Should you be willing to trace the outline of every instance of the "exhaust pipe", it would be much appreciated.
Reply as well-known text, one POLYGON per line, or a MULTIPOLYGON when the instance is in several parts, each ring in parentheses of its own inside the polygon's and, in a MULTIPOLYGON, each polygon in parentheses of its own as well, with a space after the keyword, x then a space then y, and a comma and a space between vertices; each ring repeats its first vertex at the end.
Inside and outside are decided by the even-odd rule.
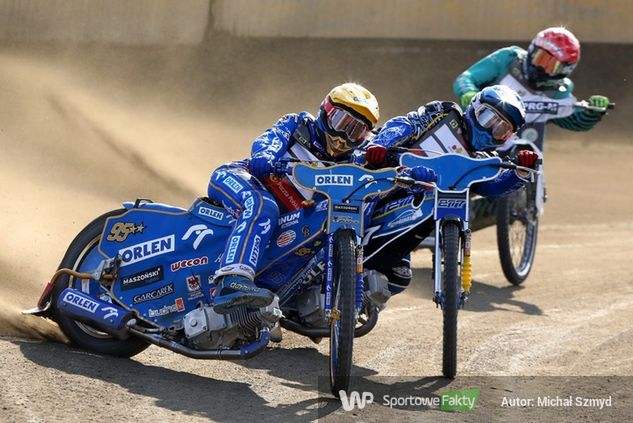
POLYGON ((244 345, 237 349, 194 350, 183 345, 163 337, 161 335, 149 333, 131 323, 129 329, 132 334, 153 344, 194 359, 225 360, 242 360, 251 358, 264 351, 270 339, 270 334, 268 330, 262 330, 259 338, 250 344, 244 345))
POLYGON ((57 299, 56 308, 63 315, 86 324, 103 331, 119 339, 124 340, 130 337, 126 323, 135 316, 133 312, 126 310, 115 304, 107 302, 75 289, 71 288, 66 288, 57 299))
MULTIPOLYGON (((322 328, 317 328, 309 327, 295 321, 282 318, 279 323, 285 329, 292 331, 301 335, 313 338, 330 338, 330 327, 322 328)), ((368 333, 375 327, 378 320, 379 310, 375 307, 370 309, 368 320, 361 326, 355 328, 354 335, 355 338, 364 336, 368 333)))

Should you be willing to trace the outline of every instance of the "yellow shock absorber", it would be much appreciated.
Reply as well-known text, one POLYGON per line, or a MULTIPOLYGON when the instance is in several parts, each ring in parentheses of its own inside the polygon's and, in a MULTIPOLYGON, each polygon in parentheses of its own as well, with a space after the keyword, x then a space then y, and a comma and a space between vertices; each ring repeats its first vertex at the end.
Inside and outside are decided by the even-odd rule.
POLYGON ((464 238, 464 254, 462 266, 462 287, 465 293, 469 293, 470 289, 472 285, 472 275, 471 252, 471 234, 470 230, 466 230, 464 238))

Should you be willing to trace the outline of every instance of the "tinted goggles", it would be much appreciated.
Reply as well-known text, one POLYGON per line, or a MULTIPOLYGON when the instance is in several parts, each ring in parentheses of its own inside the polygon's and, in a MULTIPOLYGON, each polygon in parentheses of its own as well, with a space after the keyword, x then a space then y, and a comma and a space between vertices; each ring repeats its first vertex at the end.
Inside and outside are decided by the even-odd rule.
POLYGON ((513 126, 509 121, 504 118, 493 108, 489 105, 485 103, 481 104, 474 110, 477 121, 484 128, 489 130, 493 138, 497 144, 502 144, 512 136, 514 132, 513 130, 513 126))
POLYGON ((564 72, 566 65, 562 62, 557 59, 544 49, 536 48, 531 57, 531 63, 535 66, 542 68, 544 72, 551 76, 560 74, 564 72))
POLYGON ((324 104, 324 108, 327 118, 328 125, 332 131, 343 136, 353 143, 360 143, 366 139, 370 132, 370 128, 366 123, 352 115, 350 112, 333 104, 327 99, 324 104))

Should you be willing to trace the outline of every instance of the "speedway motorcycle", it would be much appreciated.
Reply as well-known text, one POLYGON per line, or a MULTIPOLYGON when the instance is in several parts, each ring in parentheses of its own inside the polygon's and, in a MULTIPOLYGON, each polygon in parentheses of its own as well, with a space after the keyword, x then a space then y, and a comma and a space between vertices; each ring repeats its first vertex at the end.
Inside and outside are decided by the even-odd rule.
POLYGON ((279 222, 270 222, 273 233, 269 246, 255 245, 263 251, 263 264, 255 279, 256 285, 272 290, 276 295, 273 304, 259 309, 237 307, 228 314, 218 314, 213 310, 214 284, 213 278, 235 221, 222 206, 206 198, 197 198, 188 210, 140 199, 99 216, 79 233, 70 245, 57 271, 45 288, 35 308, 24 313, 53 319, 76 346, 99 353, 131 358, 153 344, 192 358, 203 359, 248 359, 264 351, 270 339, 270 332, 279 325, 316 340, 326 337, 330 339, 329 372, 332 392, 335 396, 349 388, 354 336, 364 336, 375 326, 379 310, 370 299, 388 290, 384 281, 375 280, 365 288, 363 278, 363 212, 372 197, 413 181, 398 174, 396 167, 373 171, 352 164, 330 165, 321 161, 318 167, 308 163, 282 163, 276 173, 290 173, 303 188, 321 195, 322 200, 280 216, 279 222))
MULTIPOLYGON (((535 259, 539 218, 543 215, 545 202, 547 198, 544 177, 544 169, 541 161, 538 171, 533 177, 532 183, 527 184, 523 189, 497 200, 479 198, 473 206, 476 210, 477 217, 475 225, 477 229, 496 224, 498 252, 503 272, 507 280, 514 285, 519 285, 527 279, 535 259)), ((591 106, 586 102, 576 102, 574 97, 557 102, 547 97, 535 94, 524 98, 527 109, 527 122, 508 146, 498 152, 503 157, 514 157, 521 150, 531 150, 543 157, 543 150, 546 128, 546 124, 548 120, 570 115, 574 109, 580 108, 606 114, 607 109, 612 109, 616 106, 612 102, 606 109, 591 106)))
MULTIPOLYGON (((475 231, 496 225, 498 254, 504 275, 511 284, 519 285, 526 280, 532 268, 536 252, 539 219, 542 215, 547 197, 544 176, 543 159, 538 162, 536 172, 531 173, 529 182, 522 188, 512 193, 498 198, 473 196, 470 206, 470 230, 475 231)), ((502 150, 498 150, 499 156, 505 158, 513 158, 522 150, 531 150, 543 157, 543 147, 547 121, 553 119, 570 115, 576 107, 601 113, 606 113, 606 109, 591 106, 584 102, 577 102, 573 97, 556 102, 542 95, 534 94, 524 97, 527 109, 527 121, 514 138, 505 145, 502 150)), ((435 235, 426 238, 418 247, 434 250, 435 245, 435 235)), ((438 130, 433 130, 432 136, 450 136, 451 128, 444 126, 438 130)), ((428 151, 424 154, 431 155, 439 152, 428 151)), ((616 106, 612 102, 607 109, 612 109, 616 106)))
POLYGON ((497 157, 476 159, 456 154, 449 154, 434 158, 405 153, 400 160, 402 165, 409 167, 424 166, 435 170, 438 178, 434 185, 432 204, 432 217, 435 223, 435 236, 433 240, 433 259, 434 301, 443 311, 443 376, 450 378, 455 378, 457 365, 457 322, 458 310, 463 307, 469 295, 472 282, 470 207, 470 188, 472 184, 494 179, 502 169, 518 169, 532 173, 532 169, 522 167, 497 157))

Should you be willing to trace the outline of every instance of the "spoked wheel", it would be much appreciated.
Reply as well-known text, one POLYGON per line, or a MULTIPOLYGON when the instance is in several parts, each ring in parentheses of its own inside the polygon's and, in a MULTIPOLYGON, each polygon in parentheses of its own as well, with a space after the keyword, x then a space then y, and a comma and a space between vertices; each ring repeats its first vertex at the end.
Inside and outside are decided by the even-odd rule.
POLYGON ((334 273, 332 317, 330 321, 330 352, 329 363, 330 385, 333 395, 338 397, 341 390, 348 391, 352 362, 355 321, 355 293, 356 273, 354 232, 347 230, 341 230, 336 234, 334 242, 334 273))
POLYGON ((460 247, 460 230, 457 222, 447 222, 443 227, 441 236, 443 265, 442 279, 443 285, 443 375, 448 378, 454 378, 456 374, 457 362, 457 319, 461 290, 460 269, 459 265, 460 247))
MULTIPOLYGON (((148 343, 137 338, 132 338, 125 340, 120 340, 89 325, 74 320, 60 313, 56 308, 57 299, 65 288, 70 287, 100 298, 105 301, 111 301, 109 293, 94 280, 84 280, 64 275, 57 280, 53 289, 52 296, 53 317, 67 337, 71 340, 73 344, 87 350, 102 354, 106 354, 124 357, 130 357, 139 353, 148 347, 148 343)), ((99 217, 92 222, 78 234, 69 247, 59 267, 66 268, 80 272, 90 272, 96 269, 103 258, 97 250, 100 236, 107 218, 125 212, 121 209, 109 212, 99 217)))
POLYGON ((536 250, 538 230, 538 212, 536 204, 536 184, 532 183, 524 188, 509 195, 499 200, 497 211, 497 237, 498 249, 503 272, 507 280, 515 285, 520 285, 528 276, 533 264, 536 250))

